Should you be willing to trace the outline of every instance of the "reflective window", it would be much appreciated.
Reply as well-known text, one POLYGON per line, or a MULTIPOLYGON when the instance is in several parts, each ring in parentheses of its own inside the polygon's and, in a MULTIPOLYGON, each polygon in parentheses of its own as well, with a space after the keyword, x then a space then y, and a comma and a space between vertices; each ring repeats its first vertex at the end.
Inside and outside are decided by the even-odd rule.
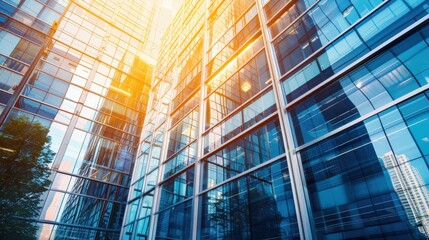
MULTIPOLYGON (((208 63, 206 67, 207 76, 210 76, 222 67, 223 64, 235 53, 249 41, 256 33, 260 27, 260 25, 257 13, 256 5, 253 5, 244 15, 240 17, 236 24, 229 28, 219 40, 215 42, 211 48, 207 51, 208 59, 208 63)), ((231 8, 234 12, 225 11, 228 22, 234 19, 235 9, 236 8, 231 8)), ((241 3, 237 1, 230 5, 233 7, 237 4, 239 8, 241 3)))
POLYGON ((264 46, 262 40, 262 36, 260 36, 253 41, 240 53, 239 53, 237 57, 233 58, 220 72, 213 77, 208 79, 207 83, 208 87, 208 93, 210 93, 214 90, 221 85, 233 75, 241 68, 251 59, 258 53, 259 53, 264 46))
POLYGON ((290 0, 289 1, 277 0, 263 0, 263 4, 265 4, 263 8, 264 11, 268 20, 270 19, 283 8, 291 2, 290 0))
POLYGON ((146 191, 150 190, 156 186, 157 182, 158 175, 159 171, 160 170, 156 169, 151 172, 147 174, 147 178, 146 182, 145 191, 146 191))
POLYGON ((275 49, 277 60, 280 66, 280 73, 283 74, 290 70, 313 53, 334 39, 351 25, 382 2, 381 0, 374 1, 364 0, 353 0, 349 1, 341 1, 337 2, 331 1, 322 1, 311 9, 302 17, 277 38, 273 42, 275 49), (362 9, 354 7, 355 5, 366 6, 362 9))
POLYGON ((156 239, 191 239, 192 234, 191 230, 192 226, 192 199, 184 203, 174 206, 164 211, 159 213, 157 226, 156 233, 156 239))
POLYGON ((219 124, 208 131, 208 132, 204 137, 204 152, 205 154, 215 149, 234 137, 241 132, 260 121, 271 114, 276 111, 275 99, 272 91, 269 92, 254 100, 246 106, 240 111, 224 120, 219 124))
MULTIPOLYGON (((286 99, 289 102, 298 97, 321 82, 342 70, 351 63, 378 46, 405 27, 421 18, 425 14, 420 14, 425 11, 429 6, 423 4, 424 0, 395 0, 390 1, 353 27, 340 37, 328 45, 314 57, 314 59, 290 73, 286 74, 286 78, 282 84, 286 99)), ((291 69, 285 69, 287 72, 291 69)), ((280 49, 286 50, 285 47, 280 49)))
MULTIPOLYGON (((101 221, 96 223, 95 226, 99 228, 111 228, 117 224, 121 224, 119 216, 117 217, 118 212, 111 210, 115 208, 119 208, 123 211, 125 207, 118 202, 113 202, 102 200, 98 198, 88 197, 80 195, 66 193, 54 191, 50 191, 45 201, 40 217, 41 220, 46 220, 57 221, 65 224, 76 225, 86 225, 90 224, 93 225, 93 219, 100 217, 104 219, 111 219, 111 221, 101 221)), ((73 234, 73 232, 63 232, 59 234, 67 236, 69 234, 73 234)), ((88 187, 92 187, 90 184, 88 187)))
POLYGON ((162 210, 175 204, 187 199, 187 198, 192 197, 193 193, 194 183, 194 169, 193 167, 178 175, 162 184, 161 189, 161 193, 159 210, 162 210))
POLYGON ((205 159, 203 165, 203 189, 210 188, 219 183, 242 172, 258 165, 284 153, 283 140, 280 130, 279 122, 275 120, 253 131, 234 142, 205 159))
POLYGON ((385 236, 393 236, 399 239, 426 239, 429 228, 429 217, 427 209, 429 209, 429 166, 427 132, 429 125, 429 102, 428 95, 421 94, 371 118, 308 148, 300 153, 302 160, 313 217, 315 232, 319 239, 328 239, 335 238, 354 239, 363 237, 378 238, 385 236))
POLYGON ((192 141, 197 137, 198 130, 198 126, 199 112, 197 108, 191 112, 180 122, 174 127, 172 129, 170 132, 169 144, 168 149, 167 158, 184 147, 192 141))
POLYGON ((428 83, 429 75, 429 61, 426 56, 429 54, 429 46, 427 42, 429 39, 429 27, 426 27, 406 39, 374 59, 355 70, 336 82, 330 85, 295 107, 291 109, 291 117, 296 133, 296 140, 299 145, 303 144, 322 136, 327 133, 392 101, 428 83))
MULTIPOLYGON (((317 0, 297 0, 292 4, 283 11, 285 11, 273 24, 269 26, 269 28, 272 38, 273 38, 277 35, 284 30, 293 22, 317 0)), ((280 6, 282 8, 289 4, 292 1, 272 0, 267 4, 263 7, 266 13, 267 19, 271 19, 273 15, 273 10, 278 10, 280 6)))
POLYGON ((268 67, 268 63, 265 55, 265 51, 261 51, 257 56, 245 64, 239 71, 234 74, 226 81, 223 84, 216 88, 209 83, 208 88, 210 93, 214 87, 214 91, 206 100, 206 107, 207 111, 206 116, 206 128, 210 127, 217 123, 227 115, 263 89, 268 86, 270 75, 268 67))
POLYGON ((285 159, 283 159, 265 167, 211 190, 200 197, 201 207, 201 223, 198 239, 299 239, 299 234, 291 188, 288 168, 285 159))
MULTIPOLYGON (((22 75, 18 74, 6 69, 2 68, 0 68, 0 74, 2 77, 0 81, 0 89, 7 91, 11 93, 14 91, 13 88, 13 87, 18 85, 20 82, 22 78, 22 75)), ((2 103, 6 104, 9 99, 8 96, 6 99, 2 100, 2 103)))
POLYGON ((195 162, 196 158, 197 149, 196 148, 196 141, 185 148, 175 155, 164 164, 164 179, 176 173, 190 165, 195 162))
POLYGON ((178 110, 175 110, 175 111, 172 115, 171 125, 174 125, 182 118, 191 110, 194 109, 199 103, 200 99, 200 95, 198 91, 197 93, 187 100, 187 102, 182 105, 178 110))
POLYGON ((38 15, 41 10, 43 6, 42 4, 35 0, 25 0, 25 1, 21 8, 24 11, 35 17, 38 15))
POLYGON ((209 47, 212 47, 216 41, 220 41, 224 44, 229 41, 225 41, 225 36, 221 36, 225 33, 226 37, 232 32, 239 32, 244 26, 243 22, 246 21, 242 16, 248 8, 252 5, 254 1, 250 0, 240 0, 234 1, 234 3, 226 1, 211 1, 211 5, 209 8, 210 14, 209 19, 209 23, 210 27, 208 28, 209 36, 209 47))
POLYGON ((0 54, 4 55, 5 56, 10 56, 13 51, 21 39, 18 37, 14 35, 3 30, 4 31, 0 31, 0 54))

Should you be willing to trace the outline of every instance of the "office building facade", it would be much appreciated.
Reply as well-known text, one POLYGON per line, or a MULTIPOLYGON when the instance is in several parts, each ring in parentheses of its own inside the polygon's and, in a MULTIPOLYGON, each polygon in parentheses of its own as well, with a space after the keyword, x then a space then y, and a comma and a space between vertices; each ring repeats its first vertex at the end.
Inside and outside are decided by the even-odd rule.
POLYGON ((0 2, 0 103, 2 123, 1 137, 6 139, 0 149, 2 160, 1 171, 12 165, 3 161, 14 154, 26 151, 18 146, 9 146, 8 142, 18 139, 9 129, 11 124, 26 122, 26 134, 31 135, 32 127, 45 129, 51 143, 49 150, 55 155, 46 163, 48 180, 47 191, 40 194, 37 214, 27 215, 17 213, 10 217, 37 226, 36 239, 119 239, 130 180, 146 110, 154 64, 159 40, 171 14, 165 8, 161 1, 47 0, 6 0, 0 2))
POLYGON ((429 128, 429 2, 424 0, 304 0, 288 1, 272 0, 198 1, 189 0, 184 3, 163 38, 159 57, 156 64, 148 109, 132 179, 121 237, 127 239, 428 239, 429 128))

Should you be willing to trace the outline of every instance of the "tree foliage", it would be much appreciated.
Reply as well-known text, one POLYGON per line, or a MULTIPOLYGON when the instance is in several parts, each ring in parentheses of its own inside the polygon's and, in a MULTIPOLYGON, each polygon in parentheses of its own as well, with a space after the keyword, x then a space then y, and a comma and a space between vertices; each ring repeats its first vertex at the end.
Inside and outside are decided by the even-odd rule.
POLYGON ((4 125, 3 129, 0 133, 0 239, 35 239, 37 231, 37 226, 33 223, 24 219, 33 219, 38 216, 40 209, 39 203, 41 196, 47 189, 50 183, 49 177, 50 171, 47 165, 53 161, 54 154, 50 147, 51 142, 47 132, 50 130, 39 123, 33 123, 26 117, 22 116, 11 120, 4 125))

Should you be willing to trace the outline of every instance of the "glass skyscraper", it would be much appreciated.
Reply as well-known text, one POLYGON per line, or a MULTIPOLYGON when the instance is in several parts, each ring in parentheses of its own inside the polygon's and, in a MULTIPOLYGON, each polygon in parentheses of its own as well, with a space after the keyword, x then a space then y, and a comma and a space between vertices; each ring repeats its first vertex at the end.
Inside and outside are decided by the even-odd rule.
POLYGON ((167 1, 44 0, 1 0, 0 5, 0 121, 2 127, 0 133, 1 185, 0 198, 1 202, 0 239, 27 239, 26 231, 33 226, 34 236, 39 239, 119 239, 130 180, 147 106, 152 75, 160 38, 174 12, 168 8, 167 1), (17 235, 5 235, 6 223, 17 229, 17 235), (20 189, 20 184, 45 188, 39 189, 20 189), (20 201, 25 202, 28 209, 21 211, 20 201), (36 139, 47 139, 40 144, 36 145, 36 139), (24 222, 31 225, 24 228, 24 222), (34 176, 27 181, 27 176, 34 176))
POLYGON ((429 235, 429 85, 429 2, 425 0, 283 0, 208 0, 204 1, 188 0, 181 7, 163 38, 159 57, 155 66, 149 104, 132 179, 121 237, 127 239, 426 239, 429 235))
POLYGON ((117 1, 95 0, 0 0, 0 239, 25 239, 33 235, 39 239, 375 239, 429 239, 429 0, 191 0, 117 1))

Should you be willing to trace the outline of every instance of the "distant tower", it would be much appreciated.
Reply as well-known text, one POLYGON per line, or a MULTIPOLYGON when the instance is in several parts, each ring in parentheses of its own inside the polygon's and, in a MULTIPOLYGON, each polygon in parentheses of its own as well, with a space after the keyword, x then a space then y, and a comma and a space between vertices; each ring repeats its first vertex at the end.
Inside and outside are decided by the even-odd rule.
POLYGON ((382 158, 385 168, 387 169, 392 181, 393 186, 399 197, 411 224, 417 224, 419 231, 428 237, 429 229, 429 192, 419 172, 411 163, 405 154, 397 155, 395 156, 391 151, 384 154, 382 158))

